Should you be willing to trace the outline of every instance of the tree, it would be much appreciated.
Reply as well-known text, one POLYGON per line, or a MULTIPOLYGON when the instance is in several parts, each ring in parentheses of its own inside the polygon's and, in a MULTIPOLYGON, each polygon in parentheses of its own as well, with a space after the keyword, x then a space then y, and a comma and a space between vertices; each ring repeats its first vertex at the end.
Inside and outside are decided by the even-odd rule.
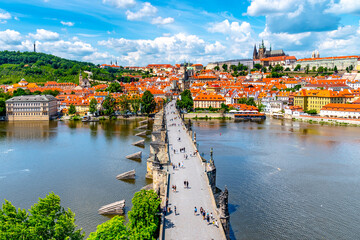
POLYGON ((225 113, 229 111, 229 106, 223 103, 221 105, 221 110, 225 111, 223 112, 225 113))
POLYGON ((319 73, 323 73, 324 71, 324 69, 321 65, 320 68, 319 66, 317 70, 318 72, 319 73))
POLYGON ((68 110, 69 114, 71 114, 71 115, 76 113, 76 108, 72 103, 69 108, 69 112, 68 110))
POLYGON ((93 97, 90 101, 89 106, 89 112, 92 114, 96 113, 97 109, 97 100, 94 98, 93 97))
POLYGON ((310 110, 304 112, 307 112, 305 113, 312 114, 317 114, 317 110, 313 109, 310 110))
POLYGON ((42 93, 42 95, 51 95, 55 97, 58 95, 59 95, 59 91, 57 90, 44 90, 42 93))
POLYGON ((227 64, 223 64, 222 67, 223 71, 225 71, 225 73, 228 69, 228 65, 227 64))
POLYGON ((120 99, 119 105, 120 105, 121 110, 125 111, 129 111, 130 109, 130 104, 127 94, 126 96, 125 94, 121 96, 120 99))
POLYGON ((294 71, 299 71, 301 69, 301 65, 299 64, 298 63, 294 69, 294 71))
POLYGON ((263 112, 266 107, 266 106, 262 104, 261 103, 258 107, 259 112, 263 112))
POLYGON ((272 69, 272 72, 279 72, 283 71, 284 68, 282 68, 284 67, 278 64, 272 69))
POLYGON ((27 89, 25 90, 21 88, 19 88, 13 92, 13 96, 20 96, 27 95, 31 95, 31 92, 27 89))
POLYGON ((6 114, 6 104, 5 100, 6 99, 0 98, 0 116, 5 116, 6 114))
POLYGON ((157 230, 160 222, 160 217, 156 214, 159 212, 160 200, 156 192, 152 190, 148 191, 142 190, 134 194, 132 201, 133 206, 128 215, 129 219, 129 228, 133 236, 133 239, 155 239, 157 230))
POLYGON ((190 90, 186 90, 181 93, 181 100, 179 100, 177 101, 177 105, 182 109, 186 109, 187 111, 191 111, 193 108, 193 100, 192 95, 190 90))
POLYGON ((350 65, 349 68, 350 71, 354 70, 353 69, 353 65, 350 65))
POLYGON ((110 115, 114 114, 114 113, 116 109, 116 102, 114 98, 110 95, 108 95, 105 99, 102 104, 102 106, 104 110, 105 115, 111 116, 110 115))
POLYGON ((289 67, 285 68, 284 72, 285 71, 291 71, 289 67))
POLYGON ((256 108, 256 102, 255 104, 254 98, 250 97, 249 100, 248 98, 246 104, 251 106, 255 106, 256 108))
POLYGON ((214 69, 215 71, 219 71, 220 70, 219 66, 215 66, 214 69))
POLYGON ((258 63, 256 64, 254 64, 253 68, 257 69, 258 70, 262 69, 262 65, 258 63))
POLYGON ((143 95, 142 98, 142 107, 141 111, 144 113, 148 114, 152 113, 155 109, 156 105, 153 94, 150 91, 146 90, 143 95))
POLYGON ((91 232, 87 240, 96 240, 117 239, 129 239, 129 233, 125 225, 124 224, 124 218, 119 216, 116 216, 102 224, 98 225, 97 228, 96 232, 91 232))
POLYGON ((84 238, 84 234, 82 233, 82 229, 76 229, 75 220, 75 215, 70 209, 66 210, 60 206, 60 197, 51 192, 45 198, 41 199, 29 209, 29 213, 25 210, 19 209, 17 210, 7 199, 0 210, 0 239, 25 239, 29 240, 42 239, 52 239, 57 240, 64 239, 79 240, 84 238))
POLYGON ((134 113, 135 111, 136 116, 137 114, 140 109, 141 103, 141 99, 137 97, 133 97, 130 101, 131 108, 134 113))
POLYGON ((316 66, 313 66, 312 68, 312 72, 316 72, 316 66))
POLYGON ((122 87, 118 82, 112 82, 107 89, 108 92, 110 93, 114 93, 123 92, 122 87))
POLYGON ((338 73, 338 70, 336 64, 334 67, 334 72, 337 73, 338 73))

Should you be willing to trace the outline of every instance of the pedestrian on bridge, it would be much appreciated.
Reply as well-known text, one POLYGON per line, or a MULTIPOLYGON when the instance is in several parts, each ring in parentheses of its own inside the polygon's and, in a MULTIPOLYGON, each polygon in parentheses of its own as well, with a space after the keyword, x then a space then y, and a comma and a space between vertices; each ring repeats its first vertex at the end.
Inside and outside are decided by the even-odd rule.
POLYGON ((194 211, 194 215, 198 214, 197 213, 197 209, 195 205, 194 211))

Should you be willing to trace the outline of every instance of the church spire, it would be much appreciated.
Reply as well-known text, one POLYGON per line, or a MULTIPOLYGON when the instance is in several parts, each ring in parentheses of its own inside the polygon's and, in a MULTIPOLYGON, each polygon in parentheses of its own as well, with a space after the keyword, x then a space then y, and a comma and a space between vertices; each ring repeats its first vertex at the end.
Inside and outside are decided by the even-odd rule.
POLYGON ((257 53, 258 55, 256 45, 255 43, 254 48, 253 55, 253 59, 257 59, 257 53))

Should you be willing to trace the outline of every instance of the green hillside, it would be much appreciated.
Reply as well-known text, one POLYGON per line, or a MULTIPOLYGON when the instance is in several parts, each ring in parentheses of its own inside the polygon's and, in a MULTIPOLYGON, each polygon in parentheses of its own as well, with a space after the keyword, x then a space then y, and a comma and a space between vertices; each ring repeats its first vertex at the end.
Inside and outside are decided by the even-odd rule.
POLYGON ((80 71, 91 71, 93 75, 92 79, 107 81, 112 81, 116 79, 120 81, 130 82, 135 80, 122 76, 124 73, 136 75, 140 75, 147 78, 149 73, 137 72, 124 69, 101 69, 92 63, 69 60, 48 54, 31 52, 0 51, 0 84, 11 84, 19 82, 23 78, 29 82, 37 82, 37 83, 49 81, 68 82, 78 83, 79 75, 80 71))

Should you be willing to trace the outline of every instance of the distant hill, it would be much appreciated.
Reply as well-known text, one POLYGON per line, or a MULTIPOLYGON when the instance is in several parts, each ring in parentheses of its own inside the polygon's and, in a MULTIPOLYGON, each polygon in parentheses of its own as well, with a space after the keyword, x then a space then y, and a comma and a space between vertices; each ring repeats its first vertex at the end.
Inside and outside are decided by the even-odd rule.
POLYGON ((48 81, 69 82, 78 83, 79 75, 80 71, 90 71, 94 74, 92 78, 97 80, 112 81, 115 79, 122 81, 130 81, 130 79, 122 77, 122 73, 129 73, 144 76, 148 76, 148 74, 121 69, 101 69, 92 63, 70 60, 62 58, 49 54, 33 52, 0 51, 0 84, 10 84, 18 82, 23 78, 29 82, 44 82, 48 81))

